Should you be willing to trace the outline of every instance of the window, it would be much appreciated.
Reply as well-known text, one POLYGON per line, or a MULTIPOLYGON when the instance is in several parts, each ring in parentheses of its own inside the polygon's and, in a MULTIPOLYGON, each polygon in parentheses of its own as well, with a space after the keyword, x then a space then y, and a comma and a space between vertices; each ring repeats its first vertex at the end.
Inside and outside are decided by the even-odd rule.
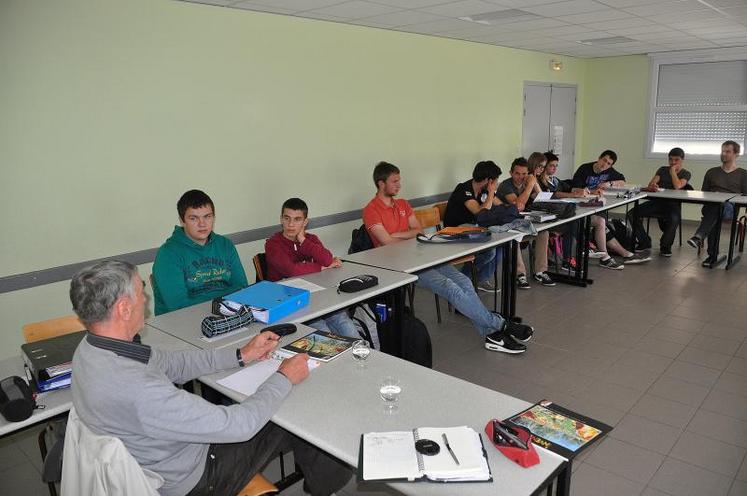
POLYGON ((692 55, 652 54, 651 87, 651 99, 647 151, 647 156, 652 158, 664 155, 673 147, 682 147, 689 156, 699 155, 703 158, 719 156, 721 143, 727 140, 735 140, 744 147, 747 136, 747 52, 732 51, 702 52, 692 55))

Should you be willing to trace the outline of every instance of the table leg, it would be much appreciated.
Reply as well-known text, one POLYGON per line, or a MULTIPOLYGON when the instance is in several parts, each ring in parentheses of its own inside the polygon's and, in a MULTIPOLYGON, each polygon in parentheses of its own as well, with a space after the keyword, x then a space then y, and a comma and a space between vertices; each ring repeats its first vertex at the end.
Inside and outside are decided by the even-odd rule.
MULTIPOLYGON (((501 290, 501 309, 500 313, 507 318, 509 317, 511 292, 512 292, 513 288, 511 280, 511 251, 512 242, 502 244, 502 266, 501 273, 502 277, 501 290)), ((496 272, 494 276, 497 281, 497 263, 496 265, 496 272)))
POLYGON ((553 277, 557 282, 564 283, 576 286, 585 287, 593 282, 588 276, 588 252, 586 248, 590 237, 591 225, 590 216, 586 216, 578 220, 577 244, 576 249, 576 267, 573 275, 558 273, 553 273, 553 277))
MULTIPOLYGON (((635 254, 636 244, 635 227, 637 224, 638 217, 638 213, 637 208, 640 200, 636 199, 633 207, 631 221, 632 226, 631 227, 632 236, 631 245, 631 252, 635 254)), ((630 204, 626 204, 626 224, 627 220, 628 206, 630 204)))
POLYGON ((724 208, 724 203, 721 203, 719 210, 718 219, 716 224, 715 229, 718 229, 716 240, 716 245, 714 250, 717 255, 717 258, 715 262, 711 264, 708 268, 714 268, 716 267, 725 261, 727 257, 719 255, 720 242, 721 234, 721 230, 723 218, 724 208))
POLYGON ((566 465, 562 472, 558 475, 557 488, 556 494, 559 496, 569 496, 570 494, 571 479, 572 473, 572 462, 569 460, 566 465))
POLYGON ((734 253, 734 247, 736 242, 737 228, 739 213, 740 205, 736 204, 734 206, 734 213, 731 224, 729 247, 728 254, 727 263, 725 269, 728 270, 740 260, 741 255, 737 254, 735 258, 734 253))
POLYGON ((510 285, 511 289, 510 300, 509 315, 505 317, 517 322, 521 322, 521 318, 516 316, 516 301, 517 289, 516 285, 517 273, 517 254, 519 246, 519 242, 513 239, 509 244, 511 264, 510 265, 510 285))

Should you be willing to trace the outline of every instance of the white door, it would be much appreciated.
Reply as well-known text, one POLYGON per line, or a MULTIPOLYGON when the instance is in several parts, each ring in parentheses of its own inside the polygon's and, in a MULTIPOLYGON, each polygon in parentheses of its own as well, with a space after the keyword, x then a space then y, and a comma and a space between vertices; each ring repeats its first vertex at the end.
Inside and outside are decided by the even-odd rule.
POLYGON ((546 83, 525 83, 524 92, 524 109, 522 143, 522 153, 526 156, 535 151, 542 151, 552 150, 560 157, 557 176, 562 179, 571 178, 575 168, 575 131, 576 109, 576 87, 568 85, 558 85, 546 83))

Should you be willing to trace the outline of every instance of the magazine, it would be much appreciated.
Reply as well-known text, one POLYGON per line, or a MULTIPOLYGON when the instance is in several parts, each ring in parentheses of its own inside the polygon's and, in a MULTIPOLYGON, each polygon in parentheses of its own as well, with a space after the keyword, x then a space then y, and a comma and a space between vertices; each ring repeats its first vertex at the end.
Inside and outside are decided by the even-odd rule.
POLYGON ((563 457, 570 460, 611 431, 612 427, 559 406, 548 400, 543 400, 528 409, 506 420, 510 422, 528 428, 532 433, 534 443, 563 457))
POLYGON ((352 347, 352 345, 360 338, 353 338, 334 334, 330 332, 318 330, 302 337, 283 347, 282 349, 297 353, 306 353, 312 358, 320 361, 327 362, 335 358, 352 347))

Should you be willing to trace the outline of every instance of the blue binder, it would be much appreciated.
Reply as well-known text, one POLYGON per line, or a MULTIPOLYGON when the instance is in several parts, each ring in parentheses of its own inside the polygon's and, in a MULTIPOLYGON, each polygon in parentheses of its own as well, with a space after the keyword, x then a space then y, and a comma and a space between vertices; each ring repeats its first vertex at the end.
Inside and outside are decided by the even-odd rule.
POLYGON ((275 322, 309 304, 310 292, 304 289, 300 289, 268 281, 261 281, 224 297, 227 300, 242 304, 250 307, 256 320, 269 324, 275 322))

